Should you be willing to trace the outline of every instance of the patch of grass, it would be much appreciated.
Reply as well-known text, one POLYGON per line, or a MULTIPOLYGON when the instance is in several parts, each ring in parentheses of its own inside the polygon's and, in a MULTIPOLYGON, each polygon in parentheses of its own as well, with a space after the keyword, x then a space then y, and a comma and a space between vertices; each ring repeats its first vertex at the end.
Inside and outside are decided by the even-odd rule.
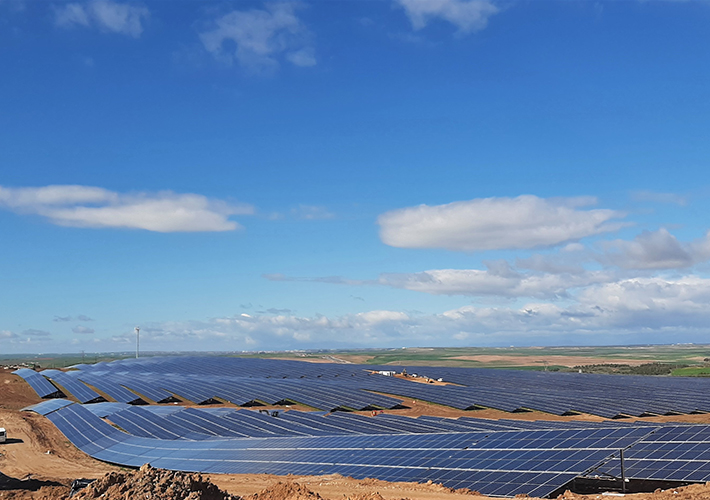
POLYGON ((691 367, 679 368, 672 371, 670 375, 677 376, 681 376, 704 377, 710 377, 710 367, 706 366, 702 367, 691 367))

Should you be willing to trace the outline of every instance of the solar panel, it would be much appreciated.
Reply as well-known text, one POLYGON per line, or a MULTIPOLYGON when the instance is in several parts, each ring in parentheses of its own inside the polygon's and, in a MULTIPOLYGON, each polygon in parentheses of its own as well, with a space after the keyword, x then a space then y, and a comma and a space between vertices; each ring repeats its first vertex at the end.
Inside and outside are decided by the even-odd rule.
MULTIPOLYGON (((54 370, 49 375, 51 379, 83 403, 105 401, 103 397, 95 391, 87 386, 78 379, 76 375, 70 375, 70 374, 54 370)), ((74 372, 78 374, 80 372, 74 372)))
MULTIPOLYGON (((624 453, 624 466, 626 478, 674 481, 703 482, 710 481, 710 426, 703 425, 693 426, 670 426, 659 429, 630 447, 624 453)), ((621 462, 618 455, 597 470, 599 472, 617 477, 621 477, 621 462)))
POLYGON ((12 372, 24 379, 41 398, 56 397, 62 397, 65 395, 56 387, 43 376, 33 370, 23 368, 12 372))
POLYGON ((65 399, 51 399, 53 400, 44 401, 24 408, 20 411, 32 411, 37 413, 41 415, 46 415, 52 412, 69 405, 74 403, 73 402, 65 399))

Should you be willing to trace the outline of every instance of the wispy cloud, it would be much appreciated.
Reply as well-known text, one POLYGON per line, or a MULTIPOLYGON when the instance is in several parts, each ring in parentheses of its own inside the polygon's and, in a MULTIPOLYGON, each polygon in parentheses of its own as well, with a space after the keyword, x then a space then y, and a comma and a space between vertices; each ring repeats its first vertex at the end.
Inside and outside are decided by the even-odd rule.
POLYGON ((255 73, 262 73, 274 71, 284 59, 296 66, 306 67, 317 65, 312 34, 295 14, 300 4, 293 2, 267 3, 264 9, 235 10, 215 20, 212 27, 199 35, 206 50, 219 60, 231 64, 235 61, 248 70, 255 73))
POLYGON ((490 0, 395 0, 395 3, 404 9, 414 29, 418 30, 423 28, 433 20, 444 20, 456 26, 460 35, 484 29, 487 25, 489 18, 499 12, 499 8, 490 0))
POLYGON ((87 322, 94 321, 93 319, 85 315, 82 314, 75 317, 69 316, 57 316, 52 320, 55 322, 67 322, 76 321, 87 322))
POLYGON ((52 223, 62 226, 93 228, 116 228, 139 229, 158 232, 183 232, 228 231, 239 229, 241 225, 228 218, 234 215, 249 215, 254 213, 254 207, 246 204, 232 204, 195 194, 179 194, 168 191, 150 193, 144 192, 123 194, 96 187, 72 185, 56 185, 47 187, 14 188, 0 187, 0 207, 5 207, 18 213, 35 214, 45 217, 52 223))
POLYGON ((403 248, 438 248, 459 251, 475 251, 505 249, 527 249, 559 245, 586 237, 620 229, 626 224, 615 220, 626 216, 621 212, 605 209, 583 210, 579 207, 595 203, 595 198, 544 199, 529 195, 513 198, 485 198, 434 206, 423 205, 391 211, 380 215, 378 219, 381 240, 387 245, 403 248))
POLYGON ((55 9, 55 22, 59 27, 68 28, 79 26, 96 28, 103 32, 120 34, 136 38, 140 37, 143 31, 143 24, 150 18, 150 12, 146 7, 107 0, 94 0, 84 3, 69 3, 55 9))
POLYGON ((437 295, 516 298, 521 297, 548 299, 568 297, 571 290, 582 288, 595 284, 611 282, 619 278, 614 271, 587 271, 583 270, 571 273, 525 273, 513 268, 505 261, 487 262, 487 269, 440 269, 409 273, 381 273, 377 279, 369 280, 352 280, 340 276, 318 277, 292 277, 279 274, 269 274, 262 276, 271 281, 307 282, 325 284, 355 286, 383 286, 437 295))
POLYGON ((292 209, 291 212, 292 217, 303 220, 323 220, 335 218, 335 214, 329 211, 326 207, 320 206, 300 204, 298 207, 292 209))
POLYGON ((29 337, 47 337, 51 335, 51 333, 47 331, 36 329, 28 329, 21 332, 21 335, 29 337))
POLYGON ((72 327, 72 332, 78 334, 94 334, 95 330, 94 329, 79 325, 73 328, 72 327))
POLYGON ((682 206, 688 205, 688 197, 674 193, 662 193, 642 190, 640 191, 635 191, 631 193, 631 199, 638 202, 644 202, 668 204, 674 204, 682 206))

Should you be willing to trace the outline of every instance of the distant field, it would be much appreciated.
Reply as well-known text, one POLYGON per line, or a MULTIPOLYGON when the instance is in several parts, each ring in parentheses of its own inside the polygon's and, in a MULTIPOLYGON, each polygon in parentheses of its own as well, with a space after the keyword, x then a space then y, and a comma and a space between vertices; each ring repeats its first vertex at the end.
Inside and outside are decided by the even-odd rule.
MULTIPOLYGON (((485 368, 499 368, 529 370, 574 371, 581 369, 585 372, 623 374, 631 373, 682 376, 710 376, 710 345, 653 345, 647 346, 555 347, 461 348, 428 348, 296 351, 281 352, 231 353, 177 353, 145 352, 141 356, 192 354, 287 359, 315 362, 333 362, 414 367, 419 366, 439 366, 485 368)), ((70 366, 82 362, 90 363, 133 357, 134 353, 85 353, 82 359, 82 354, 57 354, 8 356, 0 357, 0 364, 34 363, 43 368, 57 368, 70 366)))
POLYGON ((655 345, 648 346, 572 347, 521 347, 499 348, 419 348, 343 351, 262 353, 252 355, 257 357, 314 361, 335 361, 379 365, 408 366, 441 366, 522 369, 533 370, 571 370, 579 367, 586 371, 605 373, 658 373, 658 369, 648 370, 647 365, 652 364, 673 365, 667 367, 667 373, 678 376, 710 376, 710 355, 710 345, 655 345))

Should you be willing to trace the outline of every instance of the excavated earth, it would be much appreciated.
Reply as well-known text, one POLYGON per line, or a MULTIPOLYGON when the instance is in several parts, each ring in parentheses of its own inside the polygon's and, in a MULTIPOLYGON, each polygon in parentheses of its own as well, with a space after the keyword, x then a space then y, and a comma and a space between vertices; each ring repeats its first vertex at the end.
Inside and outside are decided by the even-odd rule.
MULTIPOLYGON (((437 483, 386 482, 375 479, 357 480, 335 474, 322 476, 275 476, 264 474, 238 475, 203 475, 154 469, 147 465, 136 471, 96 461, 77 449, 43 416, 18 410, 40 401, 31 388, 18 377, 0 369, 0 426, 8 430, 8 441, 0 445, 0 500, 63 500, 69 498, 72 481, 81 478, 96 480, 70 498, 74 499, 131 500, 135 499, 200 500, 354 500, 481 500, 488 498, 467 490, 453 490, 437 483)), ((710 500, 710 484, 697 484, 682 488, 625 496, 634 500, 710 500)), ((400 413, 413 415, 432 414, 455 417, 464 413, 416 401, 412 409, 400 413)), ((584 500, 610 498, 603 494, 579 495, 567 492, 559 498, 566 500, 584 500)), ((514 415, 491 410, 475 414, 485 418, 517 418, 514 415)), ((692 415, 672 419, 709 423, 710 415, 692 415)), ((542 414, 519 414, 525 418, 544 418, 542 414)), ((582 417, 591 420, 601 420, 596 417, 582 417)))

